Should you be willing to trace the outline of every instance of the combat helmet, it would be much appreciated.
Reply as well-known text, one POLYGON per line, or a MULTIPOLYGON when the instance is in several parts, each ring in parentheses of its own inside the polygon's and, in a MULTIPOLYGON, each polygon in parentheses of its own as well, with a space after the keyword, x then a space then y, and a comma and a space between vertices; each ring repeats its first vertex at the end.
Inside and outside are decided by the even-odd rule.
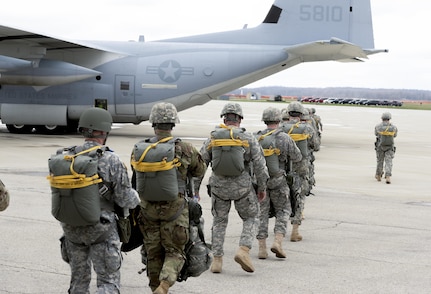
POLYGON ((289 120, 290 116, 288 112, 287 108, 283 108, 281 111, 281 116, 283 121, 289 120))
POLYGON ((102 131, 107 133, 111 131, 111 126, 113 121, 110 113, 106 110, 102 108, 95 107, 89 108, 84 111, 80 117, 78 125, 78 129, 81 133, 85 129, 87 129, 87 132, 91 134, 94 130, 102 131))
POLYGON ((236 103, 227 103, 223 108, 221 112, 220 117, 222 117, 226 115, 227 114, 235 114, 241 117, 242 120, 243 118, 243 112, 241 107, 240 104, 236 103))
POLYGON ((156 104, 152 107, 151 112, 149 118, 149 122, 153 124, 165 124, 169 123, 172 124, 180 123, 176 107, 171 103, 165 102, 161 102, 156 104))
POLYGON ((273 107, 267 107, 263 112, 262 117, 262 121, 267 122, 280 122, 282 118, 281 113, 282 112, 278 109, 273 107))
POLYGON ((381 119, 384 120, 390 120, 391 118, 391 113, 387 112, 384 112, 382 115, 381 119))
POLYGON ((301 103, 297 101, 293 101, 291 102, 290 102, 287 108, 287 110, 290 114, 290 112, 295 112, 303 114, 309 114, 305 112, 305 109, 301 103))

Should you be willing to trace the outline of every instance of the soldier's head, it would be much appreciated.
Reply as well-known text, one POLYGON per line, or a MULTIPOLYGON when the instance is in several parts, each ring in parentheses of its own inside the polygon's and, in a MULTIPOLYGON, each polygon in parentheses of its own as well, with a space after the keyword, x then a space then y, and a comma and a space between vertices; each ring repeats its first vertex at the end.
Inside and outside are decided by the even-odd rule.
POLYGON ((176 123, 180 123, 178 115, 176 108, 172 103, 165 102, 161 102, 156 104, 152 107, 151 112, 149 117, 149 121, 152 125, 153 128, 161 130, 172 130, 176 123))
POLYGON ((384 112, 381 117, 381 118, 383 121, 387 121, 391 120, 391 113, 387 112, 384 112))
POLYGON ((290 117, 287 108, 283 108, 281 111, 282 120, 284 121, 288 121, 290 117))
POLYGON ((231 124, 231 125, 240 124, 242 119, 243 119, 243 113, 240 104, 236 103, 227 103, 223 108, 221 112, 220 117, 224 119, 224 123, 228 125, 231 124))
POLYGON ((272 107, 267 107, 263 112, 262 116, 262 120, 266 125, 275 124, 279 124, 282 119, 281 112, 279 109, 272 107))
POLYGON ((111 114, 106 110, 102 108, 94 107, 85 110, 80 117, 78 125, 78 131, 83 134, 84 138, 104 139, 103 143, 105 142, 111 129, 112 123, 113 122, 111 114))
POLYGON ((308 114, 303 106, 300 102, 296 101, 291 101, 293 102, 290 102, 287 108, 287 109, 289 116, 294 117, 300 117, 305 114, 308 114))

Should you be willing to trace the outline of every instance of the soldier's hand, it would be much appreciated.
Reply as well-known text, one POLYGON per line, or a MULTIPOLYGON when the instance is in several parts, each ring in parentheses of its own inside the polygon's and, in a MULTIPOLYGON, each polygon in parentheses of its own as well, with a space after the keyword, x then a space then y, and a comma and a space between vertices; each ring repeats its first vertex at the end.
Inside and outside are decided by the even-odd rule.
POLYGON ((258 201, 261 202, 266 198, 266 191, 262 191, 258 192, 257 197, 258 195, 258 201))

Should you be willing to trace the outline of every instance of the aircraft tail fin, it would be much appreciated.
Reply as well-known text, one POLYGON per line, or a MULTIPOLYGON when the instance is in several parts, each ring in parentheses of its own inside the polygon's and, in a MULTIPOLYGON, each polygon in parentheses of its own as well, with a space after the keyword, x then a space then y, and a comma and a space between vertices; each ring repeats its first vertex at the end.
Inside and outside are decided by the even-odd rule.
POLYGON ((297 44, 311 42, 319 40, 329 40, 334 38, 346 41, 361 47, 370 49, 374 48, 374 41, 370 0, 275 0, 266 17, 262 24, 255 28, 257 31, 268 32, 262 36, 262 42, 269 43, 269 42, 283 44, 297 44), (270 38, 277 38, 279 41, 271 41, 270 38))
POLYGON ((374 41, 370 0, 275 0, 264 20, 261 24, 256 27, 217 33, 164 40, 165 41, 216 43, 245 44, 280 45, 293 45, 318 41, 323 40, 328 41, 335 38, 341 40, 354 44, 364 49, 368 49, 372 50, 374 47, 374 41))

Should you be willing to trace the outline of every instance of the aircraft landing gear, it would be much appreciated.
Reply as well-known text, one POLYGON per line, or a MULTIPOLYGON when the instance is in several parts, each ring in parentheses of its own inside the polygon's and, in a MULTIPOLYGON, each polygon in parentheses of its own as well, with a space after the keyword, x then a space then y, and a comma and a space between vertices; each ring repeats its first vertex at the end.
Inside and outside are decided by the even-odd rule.
POLYGON ((27 134, 31 133, 34 127, 30 125, 22 125, 10 124, 6 124, 6 126, 8 130, 10 133, 21 134, 27 134))

